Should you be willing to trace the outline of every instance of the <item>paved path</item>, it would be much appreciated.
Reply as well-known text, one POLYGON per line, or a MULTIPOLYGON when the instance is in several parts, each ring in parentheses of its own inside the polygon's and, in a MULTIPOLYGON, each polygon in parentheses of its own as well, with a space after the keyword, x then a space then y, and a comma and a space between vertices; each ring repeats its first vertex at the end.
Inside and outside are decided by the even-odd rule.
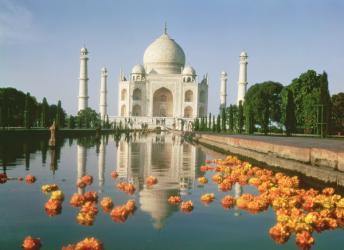
MULTIPOLYGON (((310 148, 320 148, 338 151, 344 151, 344 139, 323 139, 311 137, 294 137, 272 136, 262 136, 258 135, 254 136, 250 135, 231 135, 225 134, 221 136, 242 139, 246 139, 250 140, 261 141, 269 143, 282 145, 299 147, 310 148)), ((203 133, 206 134, 211 134, 213 133, 203 133)), ((219 134, 213 134, 215 135, 221 135, 219 134)))

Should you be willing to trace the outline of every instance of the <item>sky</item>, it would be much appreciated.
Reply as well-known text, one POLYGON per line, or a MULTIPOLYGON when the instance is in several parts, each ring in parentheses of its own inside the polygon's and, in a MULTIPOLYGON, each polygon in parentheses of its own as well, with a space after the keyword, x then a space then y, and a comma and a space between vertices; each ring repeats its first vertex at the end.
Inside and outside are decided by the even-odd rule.
POLYGON ((14 87, 25 92, 29 92, 40 101, 45 96, 50 104, 60 101, 68 114, 76 114, 77 106, 80 48, 84 45, 89 49, 89 107, 99 111, 100 68, 106 66, 109 72, 108 85, 108 115, 117 115, 118 81, 120 68, 128 75, 135 64, 142 63, 144 50, 164 31, 164 23, 167 22, 169 35, 182 47, 186 55, 186 63, 194 66, 200 81, 204 74, 209 73, 209 99, 208 110, 213 113, 218 113, 221 71, 225 71, 229 74, 227 103, 236 103, 240 51, 246 50, 248 54, 248 88, 256 83, 271 80, 287 85, 295 78, 309 69, 314 69, 319 73, 328 72, 330 94, 344 92, 344 0, 261 0, 257 1, 243 0, 232 1, 228 0, 169 0, 121 0, 0 0, 0 87, 14 87))

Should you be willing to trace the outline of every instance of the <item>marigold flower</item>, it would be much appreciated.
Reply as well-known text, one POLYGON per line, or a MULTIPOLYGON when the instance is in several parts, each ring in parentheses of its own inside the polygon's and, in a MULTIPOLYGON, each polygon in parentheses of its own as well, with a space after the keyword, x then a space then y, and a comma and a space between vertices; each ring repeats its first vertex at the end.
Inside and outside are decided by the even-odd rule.
POLYGON ((62 250, 75 250, 75 245, 71 244, 70 244, 66 246, 64 246, 63 245, 62 250))
POLYGON ((111 177, 114 179, 118 178, 119 175, 116 171, 112 171, 111 173, 111 177))
POLYGON ((80 180, 87 185, 91 185, 93 182, 93 177, 89 175, 86 175, 82 177, 81 178, 80 180))
POLYGON ((41 242, 39 238, 34 238, 30 236, 27 236, 24 240, 22 246, 24 250, 39 250, 41 247, 41 242))
POLYGON ((335 191, 334 188, 328 187, 326 189, 325 187, 322 191, 323 194, 328 196, 333 195, 335 191))
POLYGON ((83 213, 79 212, 76 218, 78 223, 82 225, 88 226, 92 226, 95 218, 94 215, 93 215, 89 213, 83 213))
POLYGON ((1 173, 0 176, 0 184, 3 184, 7 182, 8 178, 6 173, 1 173))
POLYGON ((135 210, 136 206, 135 201, 133 200, 128 200, 126 204, 125 205, 126 210, 129 212, 133 212, 135 210))
POLYGON ((114 204, 113 203, 112 199, 109 197, 103 197, 103 198, 100 203, 101 206, 105 212, 110 212, 113 207, 114 204))
POLYGON ((158 181, 156 177, 152 176, 148 176, 146 180, 147 185, 149 185, 149 186, 157 184, 158 181))
POLYGON ((231 208, 235 203, 235 199, 232 196, 228 195, 224 197, 221 201, 221 203, 223 207, 229 209, 227 208, 231 208))
POLYGON ((208 183, 208 179, 205 177, 203 176, 198 178, 198 183, 203 185, 208 183))
POLYGON ((75 245, 75 250, 104 250, 104 247, 102 242, 97 239, 93 237, 89 238, 86 238, 83 240, 79 242, 75 245))
POLYGON ((55 184, 44 184, 46 185, 42 185, 41 189, 43 193, 50 193, 50 192, 58 190, 60 188, 55 184))
POLYGON ((215 183, 220 184, 223 180, 223 179, 222 175, 218 174, 215 174, 212 178, 212 179, 215 183))
POLYGON ((276 225, 271 228, 270 227, 269 233, 272 238, 275 242, 279 244, 283 244, 288 241, 288 240, 290 236, 290 232, 288 227, 283 225, 284 224, 278 223, 276 225))
POLYGON ((194 207, 192 201, 190 200, 188 201, 182 202, 180 206, 181 211, 188 213, 192 211, 194 207))
POLYGON ((126 208, 126 206, 120 205, 122 206, 117 206, 112 209, 110 215, 111 217, 116 218, 114 217, 118 218, 121 218, 126 219, 128 216, 128 212, 126 208))
POLYGON ((60 190, 55 190, 57 191, 53 191, 51 194, 51 195, 50 199, 55 200, 63 201, 64 199, 64 195, 62 191, 60 190))
POLYGON ((209 203, 213 201, 215 198, 215 197, 214 193, 209 193, 202 195, 200 199, 201 201, 205 203, 209 203))
POLYGON ((85 202, 86 200, 84 196, 77 193, 75 193, 71 196, 70 203, 73 207, 78 207, 82 206, 85 202))
POLYGON ((32 184, 36 181, 36 177, 32 175, 27 175, 25 179, 27 184, 32 184))
POLYGON ((314 243, 314 239, 310 233, 306 231, 299 233, 296 234, 296 244, 303 250, 307 250, 311 248, 311 247, 314 243))
POLYGON ((82 205, 82 206, 80 210, 80 213, 84 213, 91 214, 93 216, 95 216, 98 212, 98 210, 95 203, 93 202, 88 201, 86 202, 82 205))
POLYGON ((97 192, 93 191, 88 191, 90 192, 85 192, 84 195, 83 195, 86 201, 95 202, 99 201, 98 200, 98 197, 97 192))
POLYGON ((48 210, 58 210, 62 208, 61 204, 62 203, 58 200, 49 199, 45 204, 45 209, 48 210))
POLYGON ((214 170, 214 167, 206 165, 202 166, 201 165, 200 170, 203 172, 214 170))
POLYGON ((171 204, 176 205, 174 204, 179 204, 182 200, 180 196, 171 196, 168 198, 168 202, 171 204))

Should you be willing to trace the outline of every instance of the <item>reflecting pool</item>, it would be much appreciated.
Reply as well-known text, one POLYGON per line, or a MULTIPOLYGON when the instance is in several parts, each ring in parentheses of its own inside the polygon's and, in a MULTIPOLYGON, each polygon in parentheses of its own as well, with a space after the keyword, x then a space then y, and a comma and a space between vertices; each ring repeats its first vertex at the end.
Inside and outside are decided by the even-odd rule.
MULTIPOLYGON (((235 208, 224 210, 219 201, 227 194, 237 197, 246 192, 257 194, 257 188, 248 185, 241 187, 237 182, 229 192, 219 192, 217 185, 211 182, 212 173, 199 171, 206 159, 213 159, 199 147, 184 142, 182 138, 167 134, 137 135, 115 141, 113 136, 68 138, 59 138, 57 148, 49 149, 47 137, 5 139, 0 141, 0 160, 2 171, 12 178, 21 177, 31 174, 38 178, 34 184, 28 185, 24 181, 10 180, 0 186, 0 215, 0 250, 20 249, 23 239, 28 235, 41 238, 43 245, 42 249, 59 249, 63 246, 80 241, 84 238, 92 236, 102 241, 106 249, 287 249, 297 249, 294 236, 285 245, 278 245, 269 237, 269 230, 276 222, 275 215, 271 208, 257 215, 235 208), (98 206, 99 212, 92 226, 82 226, 75 220, 80 209, 70 206, 69 201, 73 193, 83 194, 88 191, 96 191, 100 199, 106 196, 110 196, 116 205, 124 204, 128 199, 135 199, 137 210, 123 222, 115 221, 98 206), (44 205, 50 197, 41 192, 41 185, 56 183, 65 194, 61 213, 55 216, 47 216, 44 205), (181 213, 178 206, 168 204, 167 199, 172 195, 180 195, 183 200, 193 200, 194 210, 189 214, 181 213), (129 195, 116 189, 116 184, 122 181, 133 183, 136 189, 135 194, 129 195), (93 175, 93 184, 86 187, 76 187, 76 181, 84 175, 93 175), (215 192, 215 201, 205 206, 200 200, 201 194, 215 192), (159 182, 153 186, 146 186, 147 176, 156 176, 159 182), (199 185, 196 178, 206 176, 210 180, 207 185, 199 185), (115 181, 111 176, 113 170, 118 172, 118 177, 115 181)), ((344 249, 344 235, 342 229, 314 234, 316 242, 312 249, 344 249)))

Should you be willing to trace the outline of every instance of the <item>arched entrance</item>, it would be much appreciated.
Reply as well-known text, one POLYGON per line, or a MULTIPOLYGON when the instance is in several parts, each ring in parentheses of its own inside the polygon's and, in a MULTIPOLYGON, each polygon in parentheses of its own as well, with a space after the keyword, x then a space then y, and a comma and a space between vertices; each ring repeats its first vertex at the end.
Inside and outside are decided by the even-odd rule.
POLYGON ((141 116, 141 106, 137 104, 135 105, 134 106, 132 111, 132 115, 135 116, 141 116))
POLYGON ((156 91, 155 92, 153 96, 153 116, 164 117, 172 117, 173 115, 173 96, 171 92, 171 91, 166 88, 162 87, 156 91))
POLYGON ((193 113, 192 107, 188 106, 184 109, 184 117, 187 118, 191 118, 192 116, 192 111, 193 113))

